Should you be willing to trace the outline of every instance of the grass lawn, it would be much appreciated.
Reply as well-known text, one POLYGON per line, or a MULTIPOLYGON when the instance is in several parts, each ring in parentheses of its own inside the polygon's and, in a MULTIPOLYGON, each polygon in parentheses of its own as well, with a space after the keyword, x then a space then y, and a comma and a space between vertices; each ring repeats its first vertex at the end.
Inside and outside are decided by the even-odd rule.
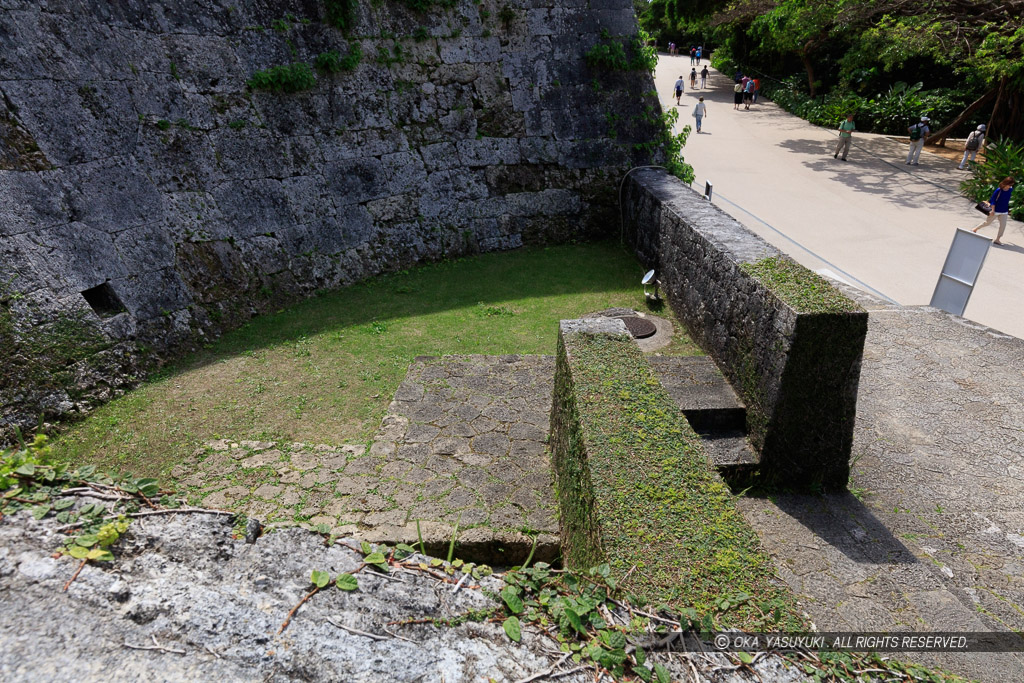
MULTIPOLYGON (((154 476, 163 475, 203 440, 222 438, 338 444, 369 441, 409 364, 418 355, 471 354, 554 354, 559 320, 618 305, 643 310, 642 268, 632 255, 612 242, 516 250, 433 264, 378 278, 299 303, 286 310, 254 319, 201 351, 188 356, 132 392, 96 410, 89 418, 67 429, 53 447, 59 460, 93 463, 107 469, 154 476)), ((678 329, 674 342, 661 352, 692 356, 702 352, 678 329)), ((667 306, 659 315, 671 317, 667 306)))

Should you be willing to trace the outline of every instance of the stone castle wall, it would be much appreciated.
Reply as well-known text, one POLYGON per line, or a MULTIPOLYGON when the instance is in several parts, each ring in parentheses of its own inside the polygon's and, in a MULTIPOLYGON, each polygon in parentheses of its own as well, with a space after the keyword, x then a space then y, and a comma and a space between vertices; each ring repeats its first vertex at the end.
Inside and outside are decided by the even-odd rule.
POLYGON ((629 0, 462 0, 417 12, 398 0, 357 4, 354 26, 344 32, 324 21, 326 6, 319 0, 191 0, 157 3, 123 0, 0 0, 0 370, 0 429, 82 409, 121 390, 140 373, 139 345, 160 353, 189 346, 283 302, 426 260, 594 234, 613 222, 616 183, 628 166, 650 160, 636 145, 653 136, 652 116, 660 113, 648 74, 590 68, 584 55, 596 43, 637 33, 629 0), (335 50, 341 57, 359 48, 363 56, 354 70, 316 74, 316 86, 295 94, 255 91, 246 84, 256 71, 299 62, 313 65, 319 54, 335 50))

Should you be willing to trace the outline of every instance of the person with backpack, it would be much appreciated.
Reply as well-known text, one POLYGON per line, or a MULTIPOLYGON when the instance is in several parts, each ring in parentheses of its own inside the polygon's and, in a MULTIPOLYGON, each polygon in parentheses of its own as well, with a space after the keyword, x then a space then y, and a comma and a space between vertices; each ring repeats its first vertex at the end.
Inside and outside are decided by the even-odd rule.
POLYGON ((689 76, 691 90, 696 89, 697 70, 693 67, 689 76))
POLYGON ((1014 177, 1006 177, 993 192, 989 200, 990 211, 985 221, 972 229, 972 232, 977 233, 979 229, 988 226, 993 220, 998 219, 998 232, 993 244, 998 245, 1003 244, 1000 240, 1005 230, 1009 212, 1009 206, 1015 181, 1014 177))
POLYGON ((737 80, 734 86, 734 110, 739 110, 739 107, 743 100, 743 94, 744 86, 742 80, 737 80))
POLYGON ((696 48, 695 46, 691 46, 690 50, 690 54, 691 64, 692 65, 696 64, 696 48))
POLYGON ((707 80, 709 73, 707 66, 704 66, 700 73, 701 83, 700 88, 705 90, 707 80))
POLYGON ((755 81, 752 77, 746 83, 744 87, 743 97, 745 108, 748 111, 753 100, 753 95, 755 87, 755 81))
POLYGON ((986 124, 980 124, 975 131, 970 133, 965 144, 965 149, 963 157, 958 167, 959 170, 963 170, 968 160, 974 161, 978 151, 982 147, 985 138, 986 124))
POLYGON ((679 78, 675 83, 674 88, 674 93, 677 100, 677 106, 681 105, 680 104, 680 98, 683 93, 684 89, 684 82, 683 77, 681 74, 679 78))
POLYGON ((907 128, 910 138, 910 145, 906 161, 906 165, 918 165, 920 154, 923 148, 926 137, 931 132, 928 123, 931 120, 926 116, 922 116, 919 122, 907 128))

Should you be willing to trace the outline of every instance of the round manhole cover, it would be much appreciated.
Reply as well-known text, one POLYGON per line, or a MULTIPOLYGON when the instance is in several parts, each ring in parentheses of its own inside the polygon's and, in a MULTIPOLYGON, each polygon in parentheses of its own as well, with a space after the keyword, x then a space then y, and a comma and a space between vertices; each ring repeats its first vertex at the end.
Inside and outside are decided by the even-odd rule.
POLYGON ((656 325, 650 321, 636 316, 628 316, 620 318, 624 323, 633 338, 638 339, 646 338, 652 336, 656 333, 657 329, 656 325))

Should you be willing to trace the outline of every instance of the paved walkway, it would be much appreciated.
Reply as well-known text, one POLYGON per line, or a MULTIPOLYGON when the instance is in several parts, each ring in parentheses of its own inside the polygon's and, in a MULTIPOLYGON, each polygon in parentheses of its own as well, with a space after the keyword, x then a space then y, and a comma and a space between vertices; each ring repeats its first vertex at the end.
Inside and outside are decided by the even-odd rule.
POLYGON ((412 364, 371 444, 338 446, 219 440, 209 443, 172 472, 203 505, 240 511, 273 525, 326 525, 336 534, 353 536, 374 542, 417 542, 421 532, 429 552, 444 554, 458 526, 459 558, 504 565, 523 560, 538 539, 534 559, 552 560, 558 555, 558 530, 549 460, 545 450, 552 395, 554 361, 545 356, 451 356, 440 358, 421 358, 412 364))
MULTIPOLYGON (((1024 426, 1024 342, 931 309, 895 307, 861 298, 871 311, 859 392, 850 493, 841 495, 776 495, 770 499, 742 498, 739 505, 774 557, 781 574, 821 630, 897 631, 1024 631, 1024 426)), ((1024 680, 1024 655, 1019 653, 913 655, 915 660, 930 661, 977 680, 997 682, 1024 680)))
MULTIPOLYGON (((698 96, 704 96, 709 106, 701 135, 692 134, 684 150, 685 159, 694 166, 700 188, 707 179, 713 181, 715 203, 762 237, 810 268, 859 281, 903 305, 928 304, 956 227, 973 227, 983 219, 955 189, 968 172, 956 170, 955 163, 924 151, 919 167, 905 167, 906 146, 884 136, 857 134, 847 164, 832 158, 836 132, 815 127, 762 99, 748 111, 732 111, 731 80, 714 71, 707 90, 683 93, 679 125, 693 124, 691 113, 698 96)), ((1019 337, 1024 337, 1024 277, 1024 224, 1012 220, 1004 237, 1005 247, 992 247, 966 313, 967 318, 1019 337)), ((675 78, 690 71, 689 57, 660 56, 655 80, 664 108, 675 107, 674 98, 669 98, 675 78)), ((994 238, 994 228, 984 233, 994 238)))

